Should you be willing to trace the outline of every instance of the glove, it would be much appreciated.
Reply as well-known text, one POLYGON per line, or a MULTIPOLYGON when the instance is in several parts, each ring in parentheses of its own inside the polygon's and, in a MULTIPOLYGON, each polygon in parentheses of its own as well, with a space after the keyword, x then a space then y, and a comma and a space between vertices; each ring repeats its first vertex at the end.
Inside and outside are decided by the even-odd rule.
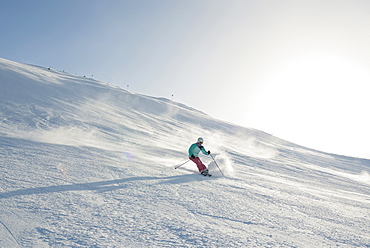
POLYGON ((212 152, 208 151, 208 155, 209 154, 212 152))
POLYGON ((191 155, 191 158, 195 159, 195 156, 193 155, 191 155))

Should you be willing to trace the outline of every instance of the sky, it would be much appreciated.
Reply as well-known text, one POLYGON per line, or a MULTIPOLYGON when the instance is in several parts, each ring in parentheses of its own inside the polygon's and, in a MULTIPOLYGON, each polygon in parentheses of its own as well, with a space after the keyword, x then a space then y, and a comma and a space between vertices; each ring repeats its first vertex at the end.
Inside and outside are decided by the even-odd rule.
POLYGON ((38 0, 0 0, 0 57, 18 62, 44 66, 82 76, 91 77, 129 90, 134 93, 171 99, 195 108, 217 118, 243 126, 258 129, 295 143, 322 151, 351 156, 369 158, 370 120, 367 109, 370 104, 368 94, 370 87, 370 2, 357 0, 250 0, 137 0, 133 1, 117 0, 66 0, 62 1, 38 0))

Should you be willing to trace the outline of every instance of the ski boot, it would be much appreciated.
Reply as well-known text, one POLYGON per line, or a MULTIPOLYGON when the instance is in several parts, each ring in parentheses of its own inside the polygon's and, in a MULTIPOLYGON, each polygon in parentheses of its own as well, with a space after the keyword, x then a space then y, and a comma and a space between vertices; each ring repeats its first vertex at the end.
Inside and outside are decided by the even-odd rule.
POLYGON ((201 171, 201 175, 206 176, 211 176, 211 174, 209 174, 209 170, 207 169, 205 169, 201 171))

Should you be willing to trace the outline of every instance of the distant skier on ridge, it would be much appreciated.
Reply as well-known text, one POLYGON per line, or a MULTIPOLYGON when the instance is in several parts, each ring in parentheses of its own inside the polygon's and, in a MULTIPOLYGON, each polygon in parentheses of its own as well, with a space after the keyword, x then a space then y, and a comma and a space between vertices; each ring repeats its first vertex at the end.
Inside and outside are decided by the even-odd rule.
POLYGON ((197 166, 200 173, 205 176, 212 176, 208 173, 209 171, 205 165, 202 162, 199 157, 199 154, 201 150, 203 154, 208 155, 210 154, 210 151, 207 152, 203 146, 203 142, 204 142, 203 138, 199 137, 197 142, 191 145, 188 151, 189 155, 189 159, 194 162, 197 166))

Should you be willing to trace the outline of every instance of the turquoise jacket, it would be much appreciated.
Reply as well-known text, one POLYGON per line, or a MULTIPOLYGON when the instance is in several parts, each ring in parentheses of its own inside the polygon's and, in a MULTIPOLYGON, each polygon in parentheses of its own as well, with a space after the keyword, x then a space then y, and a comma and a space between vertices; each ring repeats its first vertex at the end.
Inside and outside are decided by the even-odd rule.
POLYGON ((188 151, 189 155, 190 158, 193 154, 195 157, 199 157, 199 154, 201 150, 203 154, 208 155, 208 153, 202 145, 198 143, 195 143, 191 145, 188 151))

